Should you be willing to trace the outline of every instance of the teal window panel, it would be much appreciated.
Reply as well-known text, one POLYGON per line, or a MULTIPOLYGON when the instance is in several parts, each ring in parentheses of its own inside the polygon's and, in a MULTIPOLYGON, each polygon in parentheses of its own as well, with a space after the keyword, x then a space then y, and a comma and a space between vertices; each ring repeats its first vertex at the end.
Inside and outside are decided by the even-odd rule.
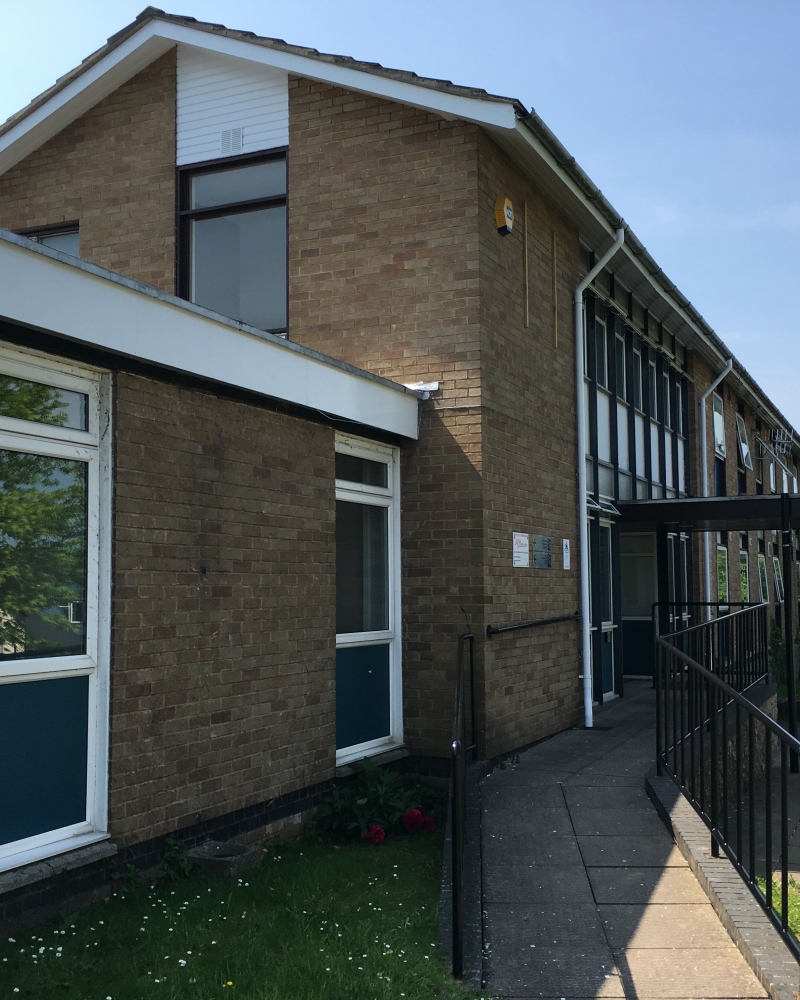
POLYGON ((362 646, 338 649, 336 656, 336 748, 341 749, 385 737, 390 736, 390 697, 389 644, 362 646))
POLYGON ((0 844, 6 844, 86 821, 88 716, 88 676, 0 685, 0 837, 0 844))

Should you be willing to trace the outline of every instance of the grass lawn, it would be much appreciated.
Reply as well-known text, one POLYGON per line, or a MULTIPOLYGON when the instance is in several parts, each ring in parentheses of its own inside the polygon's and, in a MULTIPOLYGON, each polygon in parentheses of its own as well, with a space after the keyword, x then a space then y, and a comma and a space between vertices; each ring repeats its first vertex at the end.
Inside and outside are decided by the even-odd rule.
POLYGON ((438 833, 390 837, 379 847, 359 841, 339 847, 306 839, 276 849, 239 884, 208 880, 198 876, 172 881, 156 881, 133 887, 117 883, 117 896, 80 913, 14 936, 0 946, 0 999, 13 1000, 26 997, 38 1000, 164 1000, 220 998, 230 1000, 398 1000, 464 1000, 471 995, 449 977, 447 958, 435 948, 442 839, 438 833))
MULTIPOLYGON (((800 885, 790 876, 788 892, 788 927, 794 937, 800 939, 800 885)), ((781 901, 782 881, 779 874, 773 877, 773 890, 772 903, 773 909, 780 920, 781 914, 781 901)), ((766 880, 762 877, 757 877, 756 882, 761 892, 766 893, 766 880)))

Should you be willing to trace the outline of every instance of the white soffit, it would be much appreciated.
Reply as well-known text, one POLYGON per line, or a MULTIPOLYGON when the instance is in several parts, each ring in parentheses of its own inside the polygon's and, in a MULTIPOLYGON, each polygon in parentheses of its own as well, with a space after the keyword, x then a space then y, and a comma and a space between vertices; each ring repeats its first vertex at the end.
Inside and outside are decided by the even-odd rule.
POLYGON ((174 46, 186 45, 346 88, 427 110, 449 117, 507 129, 515 128, 515 109, 510 102, 466 97, 367 72, 182 25, 155 19, 149 22, 0 137, 0 175, 9 169, 174 46))
POLYGON ((176 109, 177 161, 179 166, 218 158, 222 156, 266 150, 287 146, 289 139, 288 73, 196 47, 180 44, 177 55, 177 105, 176 109))
POLYGON ((411 439, 418 438, 418 397, 403 388, 275 337, 242 329, 195 306, 1 230, 0 235, 0 317, 131 358, 281 400, 411 439))

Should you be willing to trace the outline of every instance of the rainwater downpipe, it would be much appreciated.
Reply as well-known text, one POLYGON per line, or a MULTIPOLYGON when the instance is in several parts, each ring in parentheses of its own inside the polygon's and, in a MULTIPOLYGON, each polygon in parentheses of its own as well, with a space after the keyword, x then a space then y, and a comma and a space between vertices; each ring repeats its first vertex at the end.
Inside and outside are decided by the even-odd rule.
MULTIPOLYGON (((722 371, 700 397, 699 405, 700 411, 700 437, 702 497, 708 497, 708 465, 707 440, 706 400, 730 372, 733 366, 733 357, 727 360, 722 371)), ((710 534, 706 531, 703 535, 704 589, 706 603, 711 601, 710 534)), ((706 607, 706 619, 711 620, 711 607, 706 607)))
POLYGON ((587 274, 576 288, 573 301, 574 311, 576 384, 577 404, 577 464, 580 576, 581 614, 581 654, 584 700, 585 728, 593 728, 593 689, 591 653, 591 641, 588 519, 586 478, 587 424, 584 361, 584 325, 583 294, 586 289, 624 243, 624 228, 616 230, 615 242, 587 274))

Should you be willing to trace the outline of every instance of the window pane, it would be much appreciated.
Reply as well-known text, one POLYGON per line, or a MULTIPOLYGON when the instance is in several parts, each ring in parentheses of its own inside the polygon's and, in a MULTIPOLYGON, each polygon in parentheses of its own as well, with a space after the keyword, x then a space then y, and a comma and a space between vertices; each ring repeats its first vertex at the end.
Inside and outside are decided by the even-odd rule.
POLYGON ((336 748, 341 749, 390 735, 390 689, 389 644, 338 649, 336 653, 336 748))
POLYGON ((718 601, 724 604, 728 602, 728 572, 727 549, 723 547, 717 547, 717 565, 718 601))
POLYGON ((87 525, 86 515, 87 467, 85 463, 16 452, 0 450, 0 660, 45 656, 78 654, 85 651, 85 624, 87 525))
POLYGON ((88 710, 88 677, 79 677, 0 685, 0 788, 0 844, 6 844, 86 821, 86 803, 88 710))
POLYGON ((607 360, 606 329, 604 325, 598 323, 596 326, 596 379, 598 386, 607 387, 608 380, 607 375, 607 360))
POLYGON ((744 551, 740 551, 740 586, 741 600, 746 603, 749 602, 749 573, 748 554, 744 551))
POLYGON ((388 481, 388 467, 386 463, 369 460, 342 453, 336 453, 335 460, 335 479, 345 480, 350 482, 386 488, 388 481))
POLYGON ((286 161, 281 159, 274 161, 210 173, 197 174, 191 178, 190 209, 201 209, 282 195, 286 194, 286 161))
POLYGON ((611 575, 612 571, 611 554, 611 531, 610 527, 600 525, 600 585, 601 607, 601 622, 612 622, 612 592, 611 575))
POLYGON ((194 221, 191 225, 192 254, 191 301, 262 330, 284 330, 286 325, 286 207, 278 207, 194 221))
POLYGON ((46 246, 61 252, 75 257, 79 257, 79 232, 65 233, 37 237, 37 241, 46 246))
POLYGON ((342 501, 336 501, 337 634, 388 629, 388 508, 342 501))
POLYGON ((642 410, 642 379, 641 356, 639 352, 634 351, 633 357, 634 379, 634 383, 633 402, 636 409, 642 410))
POLYGON ((625 340, 618 336, 615 338, 616 352, 616 391, 619 398, 624 400, 627 399, 625 359, 625 340))
POLYGON ((88 430, 88 396, 84 394, 41 384, 5 375, 0 375, 0 415, 60 426, 71 429, 88 430))

